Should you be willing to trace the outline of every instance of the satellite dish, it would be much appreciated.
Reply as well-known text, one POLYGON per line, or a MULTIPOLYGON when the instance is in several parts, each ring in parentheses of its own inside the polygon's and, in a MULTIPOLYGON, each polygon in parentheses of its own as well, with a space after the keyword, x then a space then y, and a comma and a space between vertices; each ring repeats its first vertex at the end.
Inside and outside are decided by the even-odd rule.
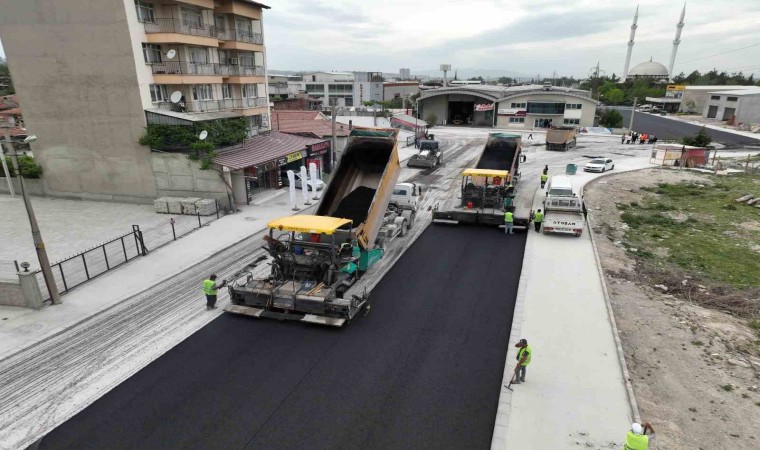
POLYGON ((171 102, 176 104, 177 103, 181 100, 182 96, 182 93, 179 91, 174 91, 170 96, 170 98, 171 102))
POLYGON ((204 130, 200 132, 199 137, 200 140, 205 140, 207 138, 208 134, 209 133, 205 130, 204 130))
POLYGON ((169 59, 174 59, 174 58, 176 55, 176 50, 172 49, 171 49, 166 53, 166 57, 169 59))

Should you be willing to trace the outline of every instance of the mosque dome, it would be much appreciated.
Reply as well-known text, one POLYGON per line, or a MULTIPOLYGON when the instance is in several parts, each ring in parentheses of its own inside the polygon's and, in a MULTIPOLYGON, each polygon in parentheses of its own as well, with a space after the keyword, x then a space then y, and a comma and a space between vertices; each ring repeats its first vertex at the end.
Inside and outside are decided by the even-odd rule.
POLYGON ((657 62, 651 61, 641 63, 633 67, 628 74, 629 77, 642 77, 662 79, 662 78, 667 79, 669 76, 667 68, 662 64, 657 62))

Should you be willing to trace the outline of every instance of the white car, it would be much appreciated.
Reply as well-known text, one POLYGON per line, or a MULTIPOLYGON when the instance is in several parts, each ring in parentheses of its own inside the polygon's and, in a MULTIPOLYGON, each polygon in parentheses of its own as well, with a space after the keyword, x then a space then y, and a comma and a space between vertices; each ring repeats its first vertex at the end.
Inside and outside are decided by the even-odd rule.
MULTIPOLYGON (((302 184, 300 174, 296 173, 295 176, 295 187, 299 189, 302 188, 302 184)), ((315 181, 317 191, 324 189, 325 184, 322 180, 318 179, 315 181)), ((284 186, 288 186, 289 182, 287 176, 288 175, 282 175, 282 181, 284 186)), ((314 191, 314 186, 311 181, 308 181, 308 191, 314 191)))
POLYGON ((608 158, 604 159, 597 158, 592 160, 584 166, 584 171, 591 172, 603 172, 614 169, 614 164, 612 160, 608 158))

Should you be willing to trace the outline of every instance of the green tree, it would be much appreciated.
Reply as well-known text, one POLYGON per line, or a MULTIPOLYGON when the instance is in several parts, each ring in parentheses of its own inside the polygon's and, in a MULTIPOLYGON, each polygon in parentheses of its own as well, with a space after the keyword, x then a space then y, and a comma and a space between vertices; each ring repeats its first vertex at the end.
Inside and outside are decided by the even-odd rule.
MULTIPOLYGON (((42 167, 38 164, 32 156, 26 155, 20 155, 17 157, 18 161, 19 171, 24 178, 33 179, 40 178, 43 172, 42 167)), ((11 156, 5 156, 6 160, 11 177, 16 177, 16 173, 13 164, 11 156)), ((4 172, 0 170, 0 177, 5 177, 4 172)))
POLYGON ((431 113, 426 116, 425 120, 428 124, 428 128, 432 128, 433 127, 437 124, 438 118, 436 114, 432 113, 431 113))
POLYGON ((600 115, 599 125, 606 127, 613 128, 621 127, 623 123, 623 118, 621 114, 616 110, 612 109, 603 109, 600 115))
POLYGON ((706 131, 704 125, 695 136, 687 136, 682 138, 682 144, 691 146, 700 147, 707 147, 712 141, 712 139, 706 131))
POLYGON ((621 89, 616 87, 604 93, 604 97, 606 101, 612 104, 617 104, 622 103, 625 99, 625 92, 621 89))
POLYGON ((7 95, 11 95, 15 94, 15 90, 11 79, 9 69, 6 60, 0 57, 0 95, 4 96, 7 95))

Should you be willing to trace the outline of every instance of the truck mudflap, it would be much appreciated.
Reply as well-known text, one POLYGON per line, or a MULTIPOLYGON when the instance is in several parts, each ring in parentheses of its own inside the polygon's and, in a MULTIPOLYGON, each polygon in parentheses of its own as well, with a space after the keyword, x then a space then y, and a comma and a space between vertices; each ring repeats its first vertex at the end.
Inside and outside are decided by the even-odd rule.
POLYGON ((249 306, 239 305, 229 305, 223 309, 227 312, 259 318, 271 318, 281 320, 291 320, 337 327, 342 327, 347 321, 347 319, 322 316, 313 314, 293 313, 284 313, 273 311, 268 311, 264 309, 249 306))

